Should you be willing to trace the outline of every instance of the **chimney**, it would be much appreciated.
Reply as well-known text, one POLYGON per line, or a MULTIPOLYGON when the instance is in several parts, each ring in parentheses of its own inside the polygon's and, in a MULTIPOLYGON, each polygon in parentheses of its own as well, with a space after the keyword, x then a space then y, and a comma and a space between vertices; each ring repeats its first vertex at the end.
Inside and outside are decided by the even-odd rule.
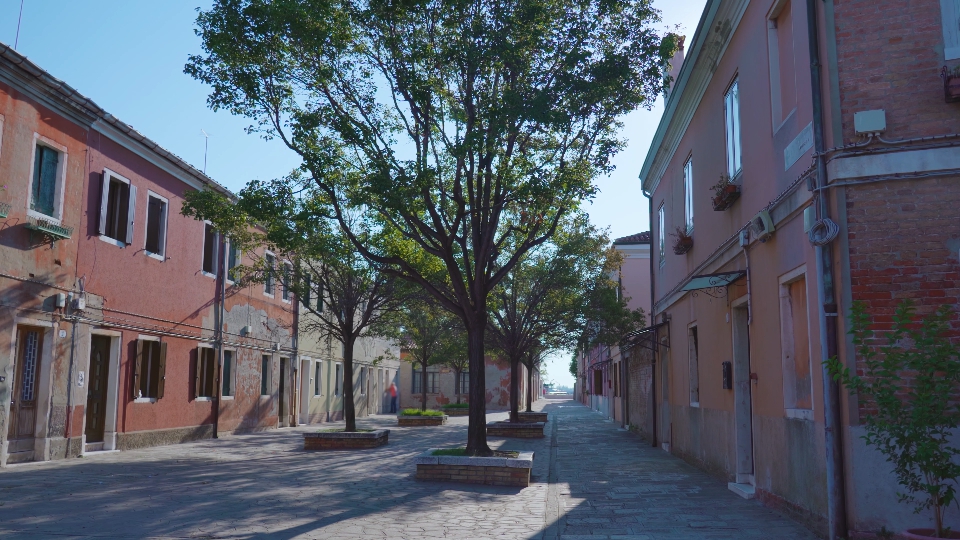
POLYGON ((665 101, 668 101, 678 77, 684 60, 684 37, 680 37, 679 42, 679 46, 670 61, 670 67, 668 73, 668 79, 665 83, 664 88, 664 93, 665 101))

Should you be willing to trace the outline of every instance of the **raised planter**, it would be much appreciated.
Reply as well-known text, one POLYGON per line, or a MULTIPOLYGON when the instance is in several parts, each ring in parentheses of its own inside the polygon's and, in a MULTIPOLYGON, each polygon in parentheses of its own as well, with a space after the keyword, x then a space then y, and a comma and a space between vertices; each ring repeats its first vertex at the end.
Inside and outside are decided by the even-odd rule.
POLYGON ((398 415, 398 426, 405 427, 430 426, 435 426, 444 425, 447 420, 447 416, 434 416, 398 415))
POLYGON ((544 429, 545 423, 541 422, 520 423, 502 422, 491 422, 487 424, 487 435, 493 437, 537 438, 544 438, 544 429))
POLYGON ((355 449, 369 449, 387 445, 390 430, 384 429, 361 432, 324 432, 304 433, 304 450, 332 450, 355 449))
POLYGON ((453 416, 460 417, 469 415, 469 408, 449 408, 441 407, 441 411, 448 416, 453 416))
POLYGON ((414 458, 417 466, 416 479, 422 481, 457 482, 462 483, 520 487, 530 486, 530 476, 535 452, 520 452, 517 458, 501 457, 480 457, 436 456, 432 453, 437 449, 430 449, 414 458))
POLYGON ((548 413, 544 412, 518 412, 519 418, 522 422, 531 423, 535 423, 539 422, 546 423, 548 420, 548 413))

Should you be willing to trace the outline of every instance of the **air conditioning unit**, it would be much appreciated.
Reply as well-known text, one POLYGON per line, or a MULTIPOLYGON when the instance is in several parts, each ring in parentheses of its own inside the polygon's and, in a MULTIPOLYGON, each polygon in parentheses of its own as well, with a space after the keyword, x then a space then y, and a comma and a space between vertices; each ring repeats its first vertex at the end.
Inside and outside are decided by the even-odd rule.
POLYGON ((768 211, 763 210, 756 215, 751 222, 751 231, 758 241, 764 242, 771 237, 775 229, 772 219, 768 211))

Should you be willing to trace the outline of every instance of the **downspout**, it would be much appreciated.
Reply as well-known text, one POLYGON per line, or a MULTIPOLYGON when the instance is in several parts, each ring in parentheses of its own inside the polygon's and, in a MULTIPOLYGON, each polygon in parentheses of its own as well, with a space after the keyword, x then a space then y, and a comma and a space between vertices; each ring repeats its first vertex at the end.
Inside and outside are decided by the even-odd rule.
MULTIPOLYGON (((838 356, 837 327, 838 308, 835 300, 832 251, 830 244, 833 238, 823 237, 815 241, 811 234, 811 241, 815 243, 819 308, 818 312, 821 350, 821 374, 822 378, 825 426, 825 441, 829 539, 836 540, 847 537, 847 529, 842 434, 839 384, 830 376, 824 361, 838 356)), ((828 184, 826 165, 822 154, 824 150, 823 117, 823 106, 817 6, 816 0, 807 0, 808 37, 810 60, 814 137, 814 148, 817 172, 817 183, 820 189, 828 184)), ((819 215, 818 225, 829 221, 828 191, 822 189, 818 191, 819 215)))
POLYGON ((226 251, 226 243, 223 235, 219 235, 219 251, 222 255, 218 259, 218 266, 217 291, 215 295, 216 331, 215 340, 217 351, 218 375, 216 383, 217 387, 213 393, 215 397, 214 408, 214 416, 213 439, 218 438, 221 397, 223 386, 224 340, 224 319, 226 259, 228 255, 226 251))
MULTIPOLYGON (((651 384, 651 414, 652 424, 650 438, 652 447, 658 447, 658 425, 657 418, 658 414, 656 393, 657 383, 656 373, 657 365, 657 357, 660 348, 659 343, 659 329, 654 331, 654 343, 651 349, 652 353, 651 358, 652 379, 651 384)), ((649 324, 652 325, 655 318, 653 313, 655 298, 655 278, 653 253, 654 249, 654 240, 652 235, 653 211, 653 205, 652 194, 643 189, 642 193, 649 200, 649 209, 648 213, 650 222, 649 226, 650 236, 649 262, 650 270, 650 303, 649 324)), ((659 244, 657 248, 659 251, 659 244)))

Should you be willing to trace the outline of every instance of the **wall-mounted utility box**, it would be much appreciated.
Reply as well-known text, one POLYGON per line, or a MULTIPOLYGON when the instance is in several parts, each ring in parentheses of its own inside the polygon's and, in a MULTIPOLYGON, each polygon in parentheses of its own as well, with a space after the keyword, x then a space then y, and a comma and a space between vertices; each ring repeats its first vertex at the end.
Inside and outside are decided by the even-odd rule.
POLYGON ((878 134, 885 132, 886 128, 885 111, 884 109, 864 111, 855 113, 854 118, 855 129, 856 133, 861 135, 878 134))
POLYGON ((775 230, 772 218, 767 210, 761 210, 754 218, 751 222, 751 231, 758 241, 763 242, 770 238, 775 230))

